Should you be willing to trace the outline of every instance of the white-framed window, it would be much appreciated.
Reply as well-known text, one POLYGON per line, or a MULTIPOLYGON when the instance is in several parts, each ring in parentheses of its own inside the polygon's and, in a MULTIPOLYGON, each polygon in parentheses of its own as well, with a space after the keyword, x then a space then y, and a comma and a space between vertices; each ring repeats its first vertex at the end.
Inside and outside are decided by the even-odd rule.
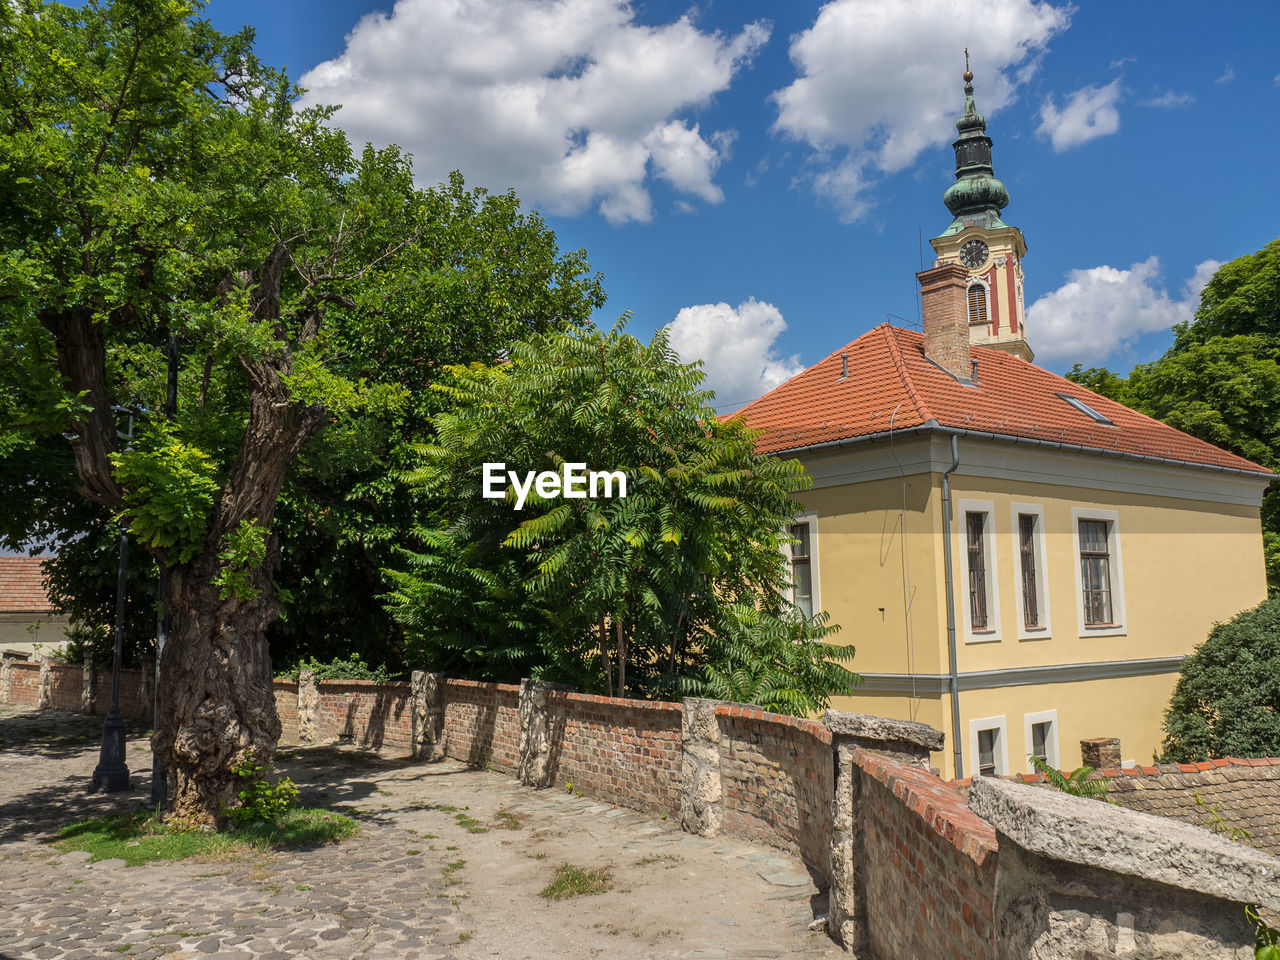
POLYGON ((1072 521, 1079 632, 1080 637, 1124 635, 1126 631, 1123 572, 1118 511, 1073 507, 1072 521))
POLYGON ((1000 776, 1009 774, 1007 722, 1005 716, 999 716, 972 720, 969 726, 970 776, 1000 776))
POLYGON ((1020 640, 1045 639, 1049 637, 1051 624, 1048 587, 1044 509, 1042 505, 1014 502, 1011 507, 1015 566, 1017 573, 1015 588, 1018 634, 1020 640))
POLYGON ((822 610, 819 597, 819 577, 817 547, 817 514, 813 511, 797 514, 788 530, 789 539, 796 541, 785 546, 791 583, 786 592, 787 597, 807 618, 822 610))
POLYGON ((992 501, 957 500, 957 510, 960 546, 964 572, 962 599, 962 615, 967 643, 993 642, 1000 640, 999 578, 997 573, 994 505, 992 501))
POLYGON ((1027 772, 1035 772, 1029 756, 1037 756, 1056 769, 1060 768, 1058 715, 1056 709, 1024 714, 1025 747, 1028 757, 1026 764, 1027 772))
POLYGON ((967 289, 968 311, 968 320, 970 324, 985 324, 990 322, 990 312, 989 308, 990 292, 986 282, 977 278, 970 278, 967 289))

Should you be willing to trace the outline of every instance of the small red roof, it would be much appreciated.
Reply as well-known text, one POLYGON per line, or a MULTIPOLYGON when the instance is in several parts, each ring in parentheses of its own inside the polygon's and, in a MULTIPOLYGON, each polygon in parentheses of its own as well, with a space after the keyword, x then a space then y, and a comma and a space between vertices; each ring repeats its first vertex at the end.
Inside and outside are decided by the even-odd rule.
POLYGON ((54 611, 43 586, 43 569, 44 557, 0 556, 0 613, 50 613, 54 611))
POLYGON ((973 387, 962 384, 924 356, 922 333, 881 324, 732 415, 765 432, 757 446, 764 453, 794 452, 808 447, 918 427, 940 427, 1091 450, 1266 475, 1270 470, 1198 439, 1003 351, 977 346, 970 350, 979 367, 973 387), (1104 425, 1070 404, 1059 395, 1074 396, 1111 422, 1104 425), (847 354, 848 376, 842 379, 842 354, 847 354))

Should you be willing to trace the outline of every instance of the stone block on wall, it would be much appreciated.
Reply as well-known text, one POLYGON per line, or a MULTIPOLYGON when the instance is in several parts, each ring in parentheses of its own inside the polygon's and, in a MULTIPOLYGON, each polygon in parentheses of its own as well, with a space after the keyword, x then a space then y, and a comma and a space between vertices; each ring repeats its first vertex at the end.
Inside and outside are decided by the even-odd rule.
POLYGON ((722 701, 687 697, 682 705, 681 825, 685 831, 706 837, 719 835, 723 825, 723 794, 720 746, 721 732, 715 709, 722 701))
POLYGON ((300 742, 313 742, 318 739, 319 733, 320 694, 314 671, 305 668, 300 671, 298 686, 298 734, 300 742))
POLYGON ((411 725, 412 756, 416 759, 434 762, 444 759, 446 750, 445 735, 445 674, 415 671, 411 674, 411 696, 412 700, 411 725))
POLYGON ((975 779, 969 801, 971 808, 996 829, 999 851, 994 918, 999 958, 1129 956, 1215 960, 1251 955, 1254 929, 1245 916, 1244 905, 1251 902, 1271 911, 1280 909, 1280 860, 1195 827, 1093 800, 993 778, 975 779))
POLYGON ((1082 764, 1097 769, 1118 769, 1122 766, 1121 751, 1121 741, 1117 738, 1105 737, 1080 740, 1082 764))

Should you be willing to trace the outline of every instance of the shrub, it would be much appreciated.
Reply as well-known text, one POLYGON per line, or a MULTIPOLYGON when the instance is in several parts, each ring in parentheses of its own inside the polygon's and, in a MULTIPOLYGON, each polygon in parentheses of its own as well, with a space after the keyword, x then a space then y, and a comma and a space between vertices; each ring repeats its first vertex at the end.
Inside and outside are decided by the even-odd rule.
POLYGON ((239 794, 239 805, 230 809, 227 814, 237 828, 259 822, 274 823, 295 805, 299 790, 287 776, 272 784, 266 777, 267 768, 251 758, 231 770, 237 776, 248 780, 248 784, 239 794))
POLYGON ((330 680, 365 680, 377 682, 386 682, 396 679, 384 664, 372 668, 362 660, 358 654, 353 653, 347 660, 336 658, 328 664, 322 663, 314 657, 301 661, 289 670, 281 674, 282 678, 297 682, 302 669, 308 669, 313 672, 317 681, 330 680))
POLYGON ((1253 757, 1280 755, 1280 595, 1215 626, 1206 639, 1183 664, 1164 719, 1163 762, 1191 762, 1226 756, 1253 757))

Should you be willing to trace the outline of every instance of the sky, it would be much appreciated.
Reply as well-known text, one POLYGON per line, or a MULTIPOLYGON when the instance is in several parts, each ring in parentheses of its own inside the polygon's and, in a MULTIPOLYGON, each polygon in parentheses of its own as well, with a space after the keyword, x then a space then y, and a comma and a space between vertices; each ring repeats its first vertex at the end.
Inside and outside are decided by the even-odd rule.
POLYGON ((459 169, 471 186, 514 191, 556 231, 562 250, 585 248, 610 297, 595 321, 606 328, 626 310, 631 332, 645 339, 666 326, 683 360, 702 360, 721 411, 735 409, 882 322, 918 326, 915 273, 932 258, 928 242, 951 222, 941 196, 954 177, 953 124, 963 106, 964 47, 969 49, 978 108, 988 119, 996 173, 1012 195, 1002 219, 1024 230, 1028 338, 1040 365, 1062 373, 1076 363, 1125 371, 1164 352, 1174 323, 1192 319, 1200 289, 1220 263, 1256 250, 1279 235, 1280 3, 1252 0, 1213 5, 992 0, 833 0, 829 2, 610 0, 211 0, 205 14, 224 32, 252 24, 261 58, 286 68, 308 91, 303 102, 342 104, 334 120, 358 143, 398 144, 413 155, 418 183, 428 187, 459 169))

